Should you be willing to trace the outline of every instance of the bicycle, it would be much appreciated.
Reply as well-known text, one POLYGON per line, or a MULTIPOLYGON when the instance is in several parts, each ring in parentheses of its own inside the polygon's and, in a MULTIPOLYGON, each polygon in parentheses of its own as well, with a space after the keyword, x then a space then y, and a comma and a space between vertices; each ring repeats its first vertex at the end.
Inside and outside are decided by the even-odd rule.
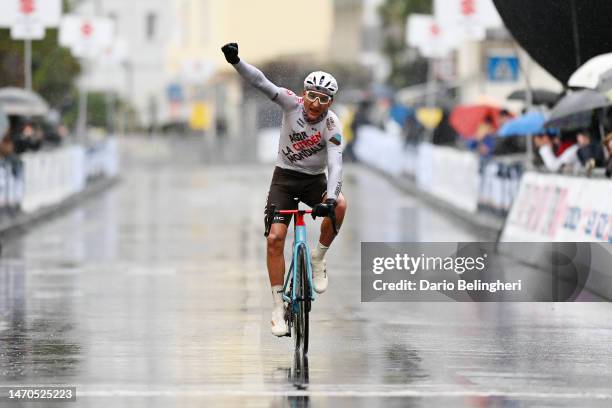
MULTIPOLYGON (((294 237, 292 259, 282 290, 284 300, 287 304, 285 311, 285 318, 288 328, 286 336, 291 337, 292 333, 295 340, 295 352, 306 356, 308 351, 309 329, 309 313, 311 309, 311 303, 315 298, 312 281, 312 269, 310 251, 307 241, 306 228, 304 220, 304 214, 312 214, 312 210, 276 210, 276 205, 272 204, 266 218, 266 227, 264 236, 268 237, 275 214, 294 214, 294 237)), ((337 234, 335 211, 331 210, 327 216, 331 220, 334 233, 337 234)))

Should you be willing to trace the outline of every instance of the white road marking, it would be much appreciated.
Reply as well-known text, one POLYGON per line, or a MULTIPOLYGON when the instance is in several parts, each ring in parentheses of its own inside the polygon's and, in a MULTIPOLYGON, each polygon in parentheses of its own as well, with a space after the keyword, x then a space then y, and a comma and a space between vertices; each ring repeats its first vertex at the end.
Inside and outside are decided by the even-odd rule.
POLYGON ((194 389, 161 389, 133 390, 125 389, 103 390, 81 390, 77 389, 77 398, 82 397, 131 397, 135 398, 142 397, 251 397, 354 397, 365 398, 369 397, 424 398, 457 397, 501 397, 513 399, 543 399, 548 400, 571 399, 589 399, 612 400, 612 394, 604 392, 599 393, 581 392, 568 393, 546 392, 519 392, 495 390, 472 391, 468 390, 448 391, 426 390, 376 390, 372 391, 332 389, 326 390, 258 390, 204 389, 200 390, 194 389))
POLYGON ((6 384, 0 388, 51 387, 76 387, 77 393, 77 398, 101 398, 124 397, 136 398, 169 397, 314 397, 404 397, 420 398, 461 397, 501 397, 520 400, 525 399, 542 399, 551 400, 584 399, 612 400, 612 390, 594 390, 589 392, 525 391, 511 391, 491 389, 487 390, 465 390, 407 389, 389 389, 389 385, 367 385, 373 390, 364 390, 364 385, 346 384, 330 385, 314 384, 307 384, 303 386, 313 388, 304 390, 294 389, 280 389, 244 388, 244 384, 232 384, 211 386, 207 385, 183 387, 170 387, 147 385, 129 387, 112 385, 70 384, 6 384))

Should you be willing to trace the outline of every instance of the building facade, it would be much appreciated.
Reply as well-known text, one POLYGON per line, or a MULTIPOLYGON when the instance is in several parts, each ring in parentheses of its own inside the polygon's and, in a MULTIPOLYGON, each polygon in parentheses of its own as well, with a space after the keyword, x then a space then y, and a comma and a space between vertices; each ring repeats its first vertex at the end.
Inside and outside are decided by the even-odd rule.
MULTIPOLYGON (((116 37, 126 40, 128 52, 123 63, 111 67, 96 60, 85 64, 85 73, 81 82, 86 89, 115 91, 135 108, 142 125, 149 127, 171 122, 190 121, 196 108, 208 116, 215 116, 216 89, 224 88, 217 80, 231 70, 219 49, 226 42, 234 41, 240 43, 240 56, 255 64, 281 57, 290 58, 295 56, 321 61, 329 55, 333 15, 332 5, 326 0, 314 0, 307 2, 288 2, 284 0, 263 0, 256 2, 244 0, 84 0, 76 7, 75 14, 111 17, 115 22, 116 37)), ((235 92, 226 91, 230 100, 235 92)), ((226 80, 233 80, 231 75, 226 80)))
POLYGON ((387 77, 390 71, 389 63, 381 52, 382 42, 382 28, 378 8, 385 0, 333 0, 333 28, 330 41, 330 53, 329 58, 333 61, 345 64, 357 64, 368 68, 376 82, 383 82, 387 77))
POLYGON ((111 18, 114 22, 115 37, 125 43, 125 54, 121 61, 108 62, 104 54, 95 60, 84 62, 85 74, 80 82, 87 90, 102 91, 113 91, 128 102, 136 111, 140 124, 146 127, 154 127, 165 121, 168 116, 167 91, 169 72, 165 63, 168 48, 172 38, 173 27, 175 23, 174 15, 168 12, 168 0, 132 0, 128 2, 121 0, 88 0, 80 2, 74 13, 89 16, 102 16, 111 18))

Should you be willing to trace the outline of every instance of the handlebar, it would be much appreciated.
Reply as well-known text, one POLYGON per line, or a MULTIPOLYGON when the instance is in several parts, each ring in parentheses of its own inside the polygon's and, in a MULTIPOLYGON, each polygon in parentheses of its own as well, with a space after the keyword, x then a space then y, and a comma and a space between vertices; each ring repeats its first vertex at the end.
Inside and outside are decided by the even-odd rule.
POLYGON ((278 214, 296 214, 300 212, 305 213, 303 214, 308 214, 312 213, 312 210, 279 210, 275 212, 278 214))
MULTIPOLYGON (((268 237, 271 227, 274 216, 278 214, 296 214, 300 212, 307 214, 311 214, 313 210, 276 210, 276 205, 272 204, 270 207, 270 213, 266 215, 266 221, 264 236, 268 237)), ((338 233, 335 210, 329 213, 326 217, 330 219, 335 236, 338 233)))

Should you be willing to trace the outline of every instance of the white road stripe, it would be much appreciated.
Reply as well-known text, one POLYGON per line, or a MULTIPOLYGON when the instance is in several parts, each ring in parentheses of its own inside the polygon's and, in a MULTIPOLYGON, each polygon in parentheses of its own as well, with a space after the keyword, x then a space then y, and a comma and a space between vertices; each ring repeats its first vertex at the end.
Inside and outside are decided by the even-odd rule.
POLYGON ((87 390, 81 391, 77 390, 77 398, 82 397, 196 397, 318 397, 417 397, 499 397, 518 399, 544 399, 548 400, 571 399, 591 399, 612 400, 612 393, 591 393, 587 392, 565 393, 530 392, 511 392, 498 390, 478 391, 461 390, 457 391, 395 390, 364 391, 354 390, 255 390, 251 391, 245 390, 226 390, 220 389, 198 390, 165 389, 155 390, 129 390, 125 389, 105 390, 87 390))
POLYGON ((195 386, 185 387, 157 387, 148 385, 136 386, 132 388, 118 387, 111 385, 47 384, 27 384, 23 385, 2 385, 0 389, 34 387, 44 388, 57 387, 77 387, 77 398, 101 398, 124 397, 136 398, 171 397, 318 397, 416 397, 501 397, 517 399, 544 399, 548 400, 587 399, 612 400, 612 391, 606 390, 594 390, 590 392, 554 392, 490 390, 447 390, 425 389, 388 389, 389 385, 368 385, 373 388, 379 387, 382 389, 363 390, 363 385, 304 385, 315 389, 308 390, 288 389, 237 389, 245 384, 236 384, 220 385, 213 388, 205 385, 199 387, 195 386))

